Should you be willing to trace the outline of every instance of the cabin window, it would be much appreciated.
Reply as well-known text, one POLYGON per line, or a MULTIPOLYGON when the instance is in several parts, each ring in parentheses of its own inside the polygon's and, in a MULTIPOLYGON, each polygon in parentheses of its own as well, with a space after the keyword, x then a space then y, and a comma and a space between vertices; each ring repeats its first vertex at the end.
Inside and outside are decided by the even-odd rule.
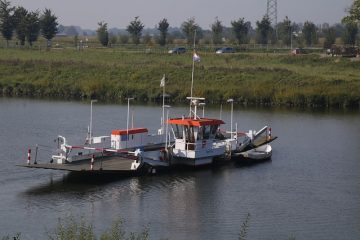
POLYGON ((210 135, 210 126, 203 126, 203 139, 209 139, 210 135))
POLYGON ((121 141, 128 141, 128 135, 121 135, 121 141))
POLYGON ((203 126, 200 126, 199 129, 199 131, 197 135, 197 140, 202 140, 203 138, 203 130, 204 132, 203 126))
POLYGON ((219 125, 212 125, 210 128, 210 134, 211 138, 214 138, 217 132, 219 125))
POLYGON ((194 134, 194 130, 193 126, 184 126, 185 132, 186 140, 192 143, 196 142, 195 141, 194 134))
POLYGON ((178 125, 172 125, 172 128, 174 132, 176 140, 177 139, 182 139, 183 137, 183 127, 178 125))

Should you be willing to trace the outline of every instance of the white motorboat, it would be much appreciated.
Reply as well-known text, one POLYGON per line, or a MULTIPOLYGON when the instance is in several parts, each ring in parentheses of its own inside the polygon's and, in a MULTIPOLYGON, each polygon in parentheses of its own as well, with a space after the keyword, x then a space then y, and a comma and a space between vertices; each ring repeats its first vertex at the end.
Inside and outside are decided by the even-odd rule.
POLYGON ((272 148, 270 144, 267 144, 260 146, 244 152, 238 153, 235 156, 239 157, 240 160, 246 159, 247 160, 253 160, 254 162, 267 160, 271 158, 272 154, 272 148))

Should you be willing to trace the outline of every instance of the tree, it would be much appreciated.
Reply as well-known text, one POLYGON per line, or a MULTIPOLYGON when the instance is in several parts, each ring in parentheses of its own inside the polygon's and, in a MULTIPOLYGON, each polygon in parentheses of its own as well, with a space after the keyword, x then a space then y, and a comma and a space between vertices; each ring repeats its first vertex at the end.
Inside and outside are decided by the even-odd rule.
POLYGON ((158 25, 158 28, 157 28, 160 32, 159 44, 162 46, 164 46, 166 44, 167 40, 167 36, 168 32, 169 24, 166 18, 165 18, 161 20, 158 25))
POLYGON ((355 45, 356 41, 356 37, 358 32, 358 28, 356 24, 350 22, 345 25, 345 31, 342 37, 344 44, 355 45))
POLYGON ((244 18, 239 18, 239 20, 235 21, 231 21, 232 29, 233 33, 234 33, 236 38, 238 42, 238 44, 243 44, 248 42, 248 34, 251 28, 251 24, 249 21, 245 22, 244 18))
POLYGON ((358 25, 359 27, 360 25, 360 0, 354 0, 353 5, 352 3, 351 7, 346 11, 350 14, 344 18, 343 21, 343 22, 348 23, 353 23, 358 25))
POLYGON ((268 44, 269 39, 273 30, 271 26, 271 23, 269 18, 265 15, 261 21, 260 22, 258 21, 256 22, 257 28, 257 42, 261 44, 268 44))
POLYGON ((293 27, 291 22, 287 16, 286 16, 284 20, 277 25, 279 39, 282 40, 282 43, 288 46, 291 45, 292 37, 292 35, 294 31, 294 27, 293 27))
POLYGON ((302 30, 305 42, 307 46, 310 46, 317 42, 317 39, 316 28, 315 24, 309 21, 306 21, 304 24, 303 28, 302 30))
POLYGON ((181 26, 181 29, 185 36, 186 36, 187 42, 189 44, 193 43, 195 31, 196 31, 196 37, 195 41, 197 44, 202 35, 202 31, 201 29, 195 21, 195 18, 191 17, 193 18, 189 18, 188 21, 183 22, 181 26))
POLYGON ((212 35, 212 40, 213 44, 221 44, 222 42, 222 33, 224 28, 220 20, 216 17, 215 22, 211 25, 212 35))
POLYGON ((51 46, 51 41, 58 31, 58 27, 57 18, 54 14, 53 15, 50 9, 45 9, 42 16, 41 15, 40 21, 41 33, 44 38, 47 39, 48 43, 48 46, 52 47, 51 46))
POLYGON ((129 41, 129 36, 127 35, 120 35, 119 38, 120 43, 123 44, 127 44, 129 41))
POLYGON ((111 44, 112 45, 116 44, 118 40, 118 37, 117 36, 113 34, 109 34, 109 41, 111 44))
POLYGON ((101 22, 98 23, 99 26, 96 32, 97 32, 97 35, 98 39, 103 46, 108 46, 109 40, 109 35, 107 27, 107 23, 101 22))
POLYGON ((40 33, 40 25, 39 12, 37 11, 33 11, 35 12, 29 12, 26 17, 26 28, 25 33, 26 39, 30 46, 37 40, 40 33))
POLYGON ((334 28, 332 27, 329 28, 325 30, 325 34, 324 49, 328 49, 332 47, 331 46, 335 43, 336 39, 336 33, 334 28))
POLYGON ((151 45, 152 43, 152 37, 148 34, 147 34, 143 36, 143 42, 144 44, 151 45))
POLYGON ((28 11, 23 7, 19 6, 21 7, 17 7, 14 12, 14 26, 17 39, 20 41, 20 45, 23 46, 25 43, 26 38, 27 20, 28 11))
POLYGON ((14 7, 11 7, 9 2, 6 0, 0 0, 0 28, 2 36, 7 40, 7 47, 9 44, 9 40, 13 39, 12 38, 14 29, 13 18, 14 7))
POLYGON ((133 43, 137 45, 138 44, 140 43, 140 40, 143 28, 144 28, 144 26, 141 21, 140 21, 138 16, 132 21, 131 21, 129 25, 128 25, 126 30, 128 31, 131 36, 133 43))

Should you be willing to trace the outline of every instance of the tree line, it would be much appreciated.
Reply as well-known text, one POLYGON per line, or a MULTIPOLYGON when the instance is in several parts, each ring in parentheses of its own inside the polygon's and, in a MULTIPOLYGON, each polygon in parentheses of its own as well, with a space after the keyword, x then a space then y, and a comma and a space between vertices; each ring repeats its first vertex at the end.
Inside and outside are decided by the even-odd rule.
MULTIPOLYGON (((256 21, 256 28, 252 27, 251 22, 241 18, 231 21, 231 27, 226 27, 217 17, 210 27, 211 31, 204 30, 198 25, 193 17, 183 22, 180 29, 188 44, 192 44, 194 37, 194 33, 196 30, 196 42, 202 39, 208 43, 217 45, 225 43, 225 36, 232 35, 235 44, 245 44, 249 43, 251 38, 255 39, 255 42, 259 44, 274 44, 280 42, 285 45, 290 46, 294 45, 311 47, 318 43, 320 37, 324 38, 324 48, 330 48, 335 43, 337 36, 341 36, 344 44, 354 45, 356 44, 359 27, 360 0, 354 0, 352 6, 347 10, 349 14, 342 20, 342 24, 331 26, 325 23, 321 26, 316 26, 312 21, 307 21, 302 24, 298 24, 292 21, 287 17, 275 26, 271 22, 266 14, 261 20, 256 21), (206 32, 207 39, 204 37, 206 32)), ((41 14, 39 11, 29 11, 22 7, 12 7, 7 0, 0 0, 0 29, 3 36, 7 41, 11 40, 14 32, 21 45, 24 45, 26 40, 30 45, 38 39, 40 33, 44 38, 48 40, 48 45, 51 46, 51 39, 55 36, 58 31, 57 17, 49 9, 45 9, 41 14)), ((129 24, 126 28, 133 44, 139 44, 140 42, 149 43, 153 41, 150 35, 141 36, 145 26, 137 15, 129 24)), ((117 38, 109 33, 107 22, 98 22, 97 37, 100 43, 104 46, 108 46, 117 42, 117 38)), ((159 45, 164 46, 171 41, 169 30, 170 25, 167 19, 163 18, 159 22, 156 27, 160 34, 155 39, 159 45)), ((128 36, 122 36, 121 42, 126 43, 129 41, 128 36)))
MULTIPOLYGON (((176 37, 185 38, 188 44, 193 44, 195 29, 196 31, 196 36, 195 40, 197 44, 202 39, 204 43, 217 45, 225 43, 240 44, 248 44, 252 38, 256 44, 272 44, 281 43, 288 46, 312 47, 319 44, 320 37, 324 39, 323 48, 330 48, 335 42, 338 37, 341 37, 343 43, 347 45, 354 45, 359 41, 358 36, 359 29, 357 24, 353 22, 344 22, 331 26, 328 24, 317 25, 310 21, 300 24, 293 22, 287 17, 274 27, 268 17, 264 16, 260 21, 257 21, 255 29, 252 27, 251 22, 241 18, 237 20, 231 21, 231 27, 225 27, 217 17, 211 26, 211 30, 204 30, 196 23, 195 18, 190 18, 182 23, 180 33, 176 37)), ((164 18, 158 23, 156 27, 159 32, 158 36, 152 37, 148 35, 142 36, 142 32, 144 25, 137 16, 127 27, 126 29, 130 36, 132 44, 139 44, 141 40, 146 44, 155 42, 162 46, 171 43, 173 38, 169 33, 169 22, 164 18)), ((122 43, 129 43, 129 37, 122 35, 117 38, 109 33, 106 23, 101 22, 97 31, 97 35, 99 40, 104 47, 110 44, 115 44, 118 40, 122 43)))
POLYGON ((37 41, 40 34, 46 39, 48 40, 48 46, 51 46, 51 41, 58 31, 58 25, 57 18, 50 9, 46 9, 42 12, 37 11, 30 11, 21 6, 13 7, 9 1, 5 0, 0 0, 0 30, 3 37, 7 42, 7 46, 9 42, 13 37, 15 35, 21 46, 25 45, 25 41, 32 47, 33 42, 37 41))

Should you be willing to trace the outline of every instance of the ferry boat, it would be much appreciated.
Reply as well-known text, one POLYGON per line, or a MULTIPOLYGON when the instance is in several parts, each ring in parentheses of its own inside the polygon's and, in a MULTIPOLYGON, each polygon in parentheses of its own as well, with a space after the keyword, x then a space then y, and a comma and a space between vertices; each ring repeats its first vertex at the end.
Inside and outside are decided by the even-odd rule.
POLYGON ((228 100, 231 104, 231 130, 224 133, 220 131, 220 126, 226 123, 220 119, 207 118, 198 116, 198 107, 205 104, 205 98, 193 97, 193 88, 194 64, 200 57, 194 51, 191 90, 191 96, 187 98, 190 102, 190 112, 187 117, 183 116, 179 118, 165 118, 165 74, 161 82, 163 89, 163 115, 160 128, 157 134, 149 135, 147 128, 129 128, 129 97, 128 104, 127 129, 113 130, 110 136, 92 137, 91 120, 86 145, 76 146, 68 145, 65 137, 58 136, 59 149, 58 153, 52 156, 51 163, 38 164, 35 157, 34 164, 30 164, 30 150, 27 163, 21 166, 36 168, 58 169, 78 172, 103 173, 110 172, 120 174, 124 173, 133 175, 146 172, 154 173, 161 169, 168 169, 177 166, 188 166, 195 167, 209 165, 217 161, 227 162, 247 156, 268 157, 270 155, 257 154, 261 146, 266 145, 277 138, 271 136, 271 129, 266 126, 257 132, 238 133, 237 126, 233 130, 233 99, 228 100), (172 137, 169 130, 170 124, 172 137))
POLYGON ((270 159, 272 151, 269 143, 277 138, 271 136, 271 128, 266 126, 258 131, 251 131, 244 133, 239 133, 236 126, 234 131, 231 124, 231 131, 224 132, 220 130, 220 126, 226 123, 223 120, 198 116, 198 107, 204 104, 205 98, 193 97, 188 97, 190 104, 190 112, 187 117, 171 118, 167 116, 157 134, 148 134, 148 128, 132 128, 113 130, 110 136, 93 137, 89 133, 85 145, 69 145, 65 137, 59 136, 57 140, 59 145, 57 154, 52 156, 50 163, 38 163, 36 157, 34 162, 30 163, 30 151, 27 164, 21 165, 26 167, 52 169, 95 174, 111 173, 133 175, 148 173, 155 173, 160 170, 167 170, 179 166, 186 166, 197 167, 212 164, 216 162, 245 161, 270 159))
MULTIPOLYGON (((253 151, 254 149, 260 152, 264 145, 270 146, 269 143, 278 137, 272 137, 270 128, 266 126, 257 132, 252 130, 246 133, 241 133, 230 131, 224 133, 220 130, 220 126, 225 123, 223 120, 203 117, 199 117, 197 113, 197 109, 205 100, 204 98, 188 97, 190 101, 190 113, 188 117, 174 118, 167 119, 167 124, 171 126, 171 131, 173 135, 174 143, 166 145, 159 151, 138 152, 141 157, 141 162, 146 165, 151 169, 161 169, 170 167, 172 168, 180 165, 197 167, 212 164, 215 162, 228 162, 233 160, 242 161, 244 156, 252 156, 257 153, 253 151)), ((257 160, 266 156, 257 154, 257 160)), ((267 154, 267 158, 271 157, 267 154)))

